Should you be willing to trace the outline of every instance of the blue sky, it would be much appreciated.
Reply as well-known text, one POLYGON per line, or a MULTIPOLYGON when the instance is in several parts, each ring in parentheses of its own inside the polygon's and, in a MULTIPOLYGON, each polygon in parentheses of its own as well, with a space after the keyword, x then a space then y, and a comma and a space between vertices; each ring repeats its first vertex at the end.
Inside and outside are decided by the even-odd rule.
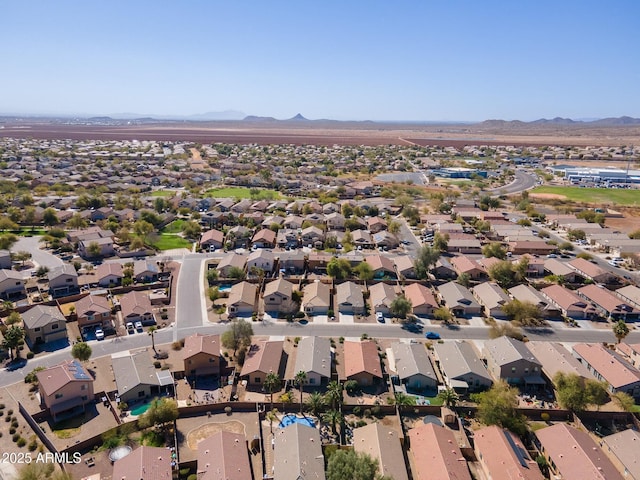
POLYGON ((123 113, 187 115, 234 109, 248 114, 289 118, 299 112, 309 118, 433 121, 478 120, 493 118, 530 120, 555 117, 586 118, 628 115, 640 117, 640 3, 636 0, 502 0, 418 0, 414 1, 352 0, 294 1, 260 0, 108 1, 23 0, 0 2, 0 113, 43 114, 106 114, 123 113))

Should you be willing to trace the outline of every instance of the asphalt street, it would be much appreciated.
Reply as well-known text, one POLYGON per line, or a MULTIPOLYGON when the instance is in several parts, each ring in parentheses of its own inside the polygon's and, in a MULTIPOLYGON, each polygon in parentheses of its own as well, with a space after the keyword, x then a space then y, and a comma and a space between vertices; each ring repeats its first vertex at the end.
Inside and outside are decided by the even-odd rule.
POLYGON ((536 184, 538 180, 536 175, 525 172, 521 170, 515 170, 514 179, 510 184, 487 191, 495 195, 512 194, 521 192, 533 188, 536 184))
MULTIPOLYGON (((50 270, 63 265, 63 261, 58 257, 40 248, 40 236, 34 236, 30 237, 20 237, 11 249, 14 252, 25 251, 32 254, 32 261, 37 267, 42 266, 46 267, 50 270)), ((30 275, 29 271, 25 271, 26 276, 30 275)))

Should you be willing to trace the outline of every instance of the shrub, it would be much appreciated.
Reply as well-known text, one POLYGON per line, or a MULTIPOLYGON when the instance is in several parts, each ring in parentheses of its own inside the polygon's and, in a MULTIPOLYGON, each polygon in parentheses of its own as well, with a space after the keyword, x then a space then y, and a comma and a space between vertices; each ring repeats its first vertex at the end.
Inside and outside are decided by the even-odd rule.
POLYGON ((228 406, 227 405, 224 409, 225 414, 230 415, 231 415, 232 411, 232 407, 228 406))
POLYGON ((5 404, 1 403, 3 404, 0 404, 0 410, 4 410, 5 408, 5 404))
POLYGON ((7 411, 7 415, 13 415, 13 411, 14 410, 10 409, 7 411))
POLYGON ((18 441, 20 437, 21 436, 17 433, 14 433, 12 437, 12 440, 14 443, 18 441))
POLYGON ((179 341, 177 341, 172 343, 172 349, 176 351, 178 351, 182 349, 183 347, 182 343, 179 341))
POLYGON ((7 422, 7 423, 11 422, 11 418, 12 417, 9 416, 5 417, 5 422, 7 422))
POLYGON ((34 354, 33 352, 28 352, 26 356, 28 360, 29 359, 33 359, 35 355, 34 354))
POLYGON ((16 428, 18 428, 18 424, 19 425, 17 421, 16 420, 12 421, 11 426, 11 427, 16 428))
POLYGON ((161 368, 161 362, 159 361, 154 361, 154 366, 156 369, 161 368))
POLYGON ((364 410, 363 415, 368 418, 371 418, 372 414, 371 409, 368 409, 368 408, 364 410))
POLYGON ((179 470, 179 474, 181 478, 187 476, 188 476, 191 470, 189 467, 185 467, 187 468, 182 468, 179 470))
POLYGON ((355 408, 354 406, 353 413, 354 415, 359 416, 361 415, 361 408, 360 406, 356 406, 355 408))
POLYGON ((344 343, 345 339, 342 335, 340 338, 339 336, 339 343, 342 344, 344 343))
POLYGON ((0 430, 0 438, 2 438, 3 434, 2 430, 1 432, 0 430))
POLYGON ((38 444, 35 438, 33 438, 29 444, 28 446, 28 450, 32 452, 36 450, 38 448, 38 444))
POLYGON ((356 429, 357 428, 362 427, 367 425, 367 423, 366 421, 361 419, 362 420, 358 420, 355 424, 356 429))
POLYGON ((9 434, 12 435, 16 433, 16 428, 11 427, 9 430, 9 434))
POLYGON ((197 474, 192 474, 187 477, 187 480, 197 480, 198 477, 197 474))
POLYGON ((381 409, 380 406, 374 406, 371 410, 371 412, 374 416, 379 417, 381 413, 381 409))
POLYGON ((18 447, 23 447, 25 446, 27 442, 26 441, 23 437, 20 437, 17 442, 16 441, 18 447))
POLYGON ((550 416, 549 413, 545 412, 544 411, 541 415, 541 419, 546 422, 548 422, 550 420, 550 416))

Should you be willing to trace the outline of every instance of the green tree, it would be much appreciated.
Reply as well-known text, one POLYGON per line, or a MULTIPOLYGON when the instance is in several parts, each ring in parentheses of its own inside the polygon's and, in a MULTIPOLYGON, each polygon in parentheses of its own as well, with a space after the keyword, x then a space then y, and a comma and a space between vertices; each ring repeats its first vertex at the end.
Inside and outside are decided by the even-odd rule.
POLYGON ((448 408, 452 408, 455 407, 459 400, 459 397, 455 390, 451 388, 446 388, 448 389, 443 390, 438 393, 438 397, 442 400, 444 405, 448 408))
POLYGON ((378 471, 378 462, 366 454, 358 452, 354 450, 337 450, 331 456, 328 461, 326 478, 329 480, 379 480, 378 471))
POLYGON ((336 258, 334 257, 328 262, 327 267, 327 274, 337 280, 343 280, 347 278, 351 275, 351 266, 348 260, 341 258, 336 258))
POLYGON ((143 249, 145 245, 145 240, 141 237, 134 237, 131 241, 129 245, 129 249, 132 251, 143 249))
POLYGON ((133 230, 135 234, 142 238, 146 244, 147 237, 150 233, 154 231, 155 228, 153 224, 147 221, 140 219, 133 224, 133 230))
POLYGON ((15 358, 20 358, 20 354, 19 347, 24 339, 25 333, 23 328, 17 325, 11 325, 6 331, 3 335, 3 340, 2 345, 4 349, 9 350, 12 359, 15 358))
POLYGON ((15 480, 73 480, 73 477, 68 473, 60 471, 56 472, 53 463, 39 463, 35 461, 35 455, 33 462, 23 465, 19 470, 15 480))
POLYGON ((74 213, 71 218, 67 221, 67 226, 70 228, 75 229, 79 229, 86 228, 88 224, 86 220, 84 219, 80 213, 74 213))
POLYGON ((101 252, 102 251, 100 246, 97 242, 93 241, 91 242, 90 242, 87 248, 87 251, 91 258, 92 257, 96 257, 100 256, 101 252))
POLYGON ((154 326, 150 326, 148 330, 148 334, 151 338, 152 343, 152 347, 153 351, 157 353, 156 351, 155 344, 155 334, 157 330, 157 326, 153 325, 154 326))
POLYGON ((406 319, 408 314, 411 312, 413 307, 411 302, 403 295, 399 295, 391 302, 390 306, 390 310, 393 315, 401 319, 406 319))
POLYGON ((331 424, 332 432, 335 436, 337 433, 337 428, 336 428, 338 424, 342 424, 344 417, 341 411, 336 409, 332 409, 322 414, 322 420, 325 422, 331 424))
POLYGON ((29 252, 25 251, 20 251, 11 255, 12 259, 12 260, 16 261, 21 262, 21 265, 23 268, 26 261, 31 259, 33 255, 29 252))
POLYGON ((374 277, 374 273, 372 267, 366 262, 361 262, 355 267, 354 272, 360 280, 365 281, 371 281, 374 277))
POLYGON ((233 350, 233 354, 235 355, 239 347, 248 347, 251 343, 251 339, 253 335, 253 329, 250 323, 242 319, 234 319, 230 324, 227 330, 221 335, 221 342, 224 348, 233 350))
POLYGON ((300 371, 295 374, 294 382, 297 384, 300 391, 300 413, 302 413, 303 401, 303 389, 304 385, 307 379, 307 375, 305 371, 300 371))
MULTIPOLYGON (((14 325, 19 323, 23 320, 22 319, 20 315, 17 311, 12 311, 7 318, 5 322, 8 326, 14 325)), ((10 308, 13 308, 13 303, 11 302, 10 308)))
POLYGON ((516 273, 511 262, 504 260, 506 261, 501 261, 491 266, 488 271, 490 278, 500 285, 502 288, 506 289, 514 286, 517 282, 516 273))
POLYGON ((413 406, 416 404, 416 398, 403 392, 400 391, 395 393, 393 397, 388 397, 387 402, 394 405, 399 409, 404 407, 413 406))
POLYGON ((503 260, 507 259, 507 250, 503 247, 501 243, 497 242, 493 242, 486 245, 482 249, 482 253, 485 257, 489 258, 494 257, 503 260))
POLYGON ((87 361, 92 355, 92 350, 90 346, 85 342, 79 342, 72 346, 71 353, 72 357, 83 362, 87 361))
POLYGON ((477 415, 476 418, 482 423, 486 425, 496 425, 506 428, 519 435, 525 434, 526 428, 526 422, 524 417, 517 412, 518 402, 518 390, 508 385, 503 379, 493 384, 490 390, 476 394, 472 394, 472 400, 476 401, 478 405, 477 415))
POLYGON ((153 426, 158 426, 164 430, 167 424, 176 420, 179 414, 176 400, 164 397, 153 399, 148 409, 139 419, 138 424, 140 428, 147 428, 153 426))
POLYGON ((504 304, 502 309, 509 319, 521 326, 525 326, 540 325, 542 322, 542 310, 536 305, 527 301, 514 300, 504 304))
POLYGON ((17 236, 13 234, 3 234, 5 235, 0 235, 0 250, 10 250, 10 249, 18 240, 17 236))
POLYGON ((265 389, 270 395, 270 410, 273 410, 273 393, 281 388, 281 379, 277 374, 273 372, 269 372, 265 377, 263 385, 265 389))
POLYGON ((583 411, 590 405, 601 405, 607 402, 608 396, 606 384, 592 379, 586 379, 576 374, 567 374, 563 372, 558 372, 553 379, 556 390, 556 397, 559 403, 564 408, 579 413, 583 411))
POLYGON ((325 394, 328 402, 334 410, 342 410, 343 394, 343 388, 342 384, 338 381, 332 381, 327 385, 327 389, 325 394))
POLYGON ((392 220, 392 221, 388 223, 388 227, 387 228, 388 232, 394 235, 396 235, 400 232, 401 226, 400 222, 396 221, 397 220, 392 220))
POLYGON ((306 400, 305 404, 307 408, 311 413, 313 415, 317 417, 319 413, 323 410, 326 405, 326 402, 324 396, 318 392, 312 392, 310 396, 306 400))
POLYGON ((471 282, 471 278, 469 274, 467 272, 463 272, 458 275, 456 282, 465 287, 469 287, 471 282))
POLYGON ((229 268, 228 273, 228 277, 232 279, 241 280, 245 278, 246 274, 244 270, 242 268, 233 266, 229 268))
POLYGON ((425 279, 428 277, 428 273, 432 266, 436 264, 441 254, 440 250, 433 248, 428 245, 423 245, 417 253, 417 257, 414 263, 414 269, 418 279, 425 279))
POLYGON ((441 321, 445 323, 449 323, 453 320, 453 316, 451 312, 447 307, 443 306, 441 306, 434 311, 434 318, 441 321))
POLYGON ((612 395, 612 400, 623 410, 629 412, 633 410, 635 406, 635 401, 633 397, 625 392, 617 392, 612 395))
POLYGON ((183 234, 186 238, 193 239, 198 239, 202 231, 201 227, 196 221, 191 221, 185 224, 184 223, 182 230, 183 234))
POLYGON ((44 210, 43 215, 43 221, 44 225, 50 227, 59 224, 59 220, 55 210, 51 208, 48 208, 44 210))
POLYGON ((19 225, 6 216, 2 216, 1 218, 0 216, 0 231, 5 232, 3 231, 10 230, 17 230, 19 227, 19 225))
POLYGON ((624 320, 621 319, 614 323, 612 329, 615 336, 618 344, 628 335, 630 331, 624 320))
POLYGON ((433 242, 433 248, 437 251, 441 252, 445 252, 448 250, 448 246, 449 236, 448 234, 441 235, 439 232, 435 234, 433 242))

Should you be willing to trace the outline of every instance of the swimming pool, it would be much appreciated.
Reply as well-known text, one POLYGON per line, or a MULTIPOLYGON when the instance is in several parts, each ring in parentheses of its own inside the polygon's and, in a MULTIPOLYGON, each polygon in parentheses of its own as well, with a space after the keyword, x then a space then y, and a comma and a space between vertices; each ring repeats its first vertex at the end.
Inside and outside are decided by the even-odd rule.
POLYGON ((221 292, 228 292, 231 290, 232 286, 231 284, 220 284, 222 285, 218 285, 218 291, 221 292))
POLYGON ((151 402, 147 402, 149 403, 145 403, 138 405, 131 409, 130 413, 137 416, 143 414, 147 411, 151 404, 151 402))
POLYGON ((308 417, 299 417, 296 415, 290 414, 284 416, 279 424, 279 428, 284 428, 294 423, 299 423, 310 427, 315 428, 315 421, 308 417))

